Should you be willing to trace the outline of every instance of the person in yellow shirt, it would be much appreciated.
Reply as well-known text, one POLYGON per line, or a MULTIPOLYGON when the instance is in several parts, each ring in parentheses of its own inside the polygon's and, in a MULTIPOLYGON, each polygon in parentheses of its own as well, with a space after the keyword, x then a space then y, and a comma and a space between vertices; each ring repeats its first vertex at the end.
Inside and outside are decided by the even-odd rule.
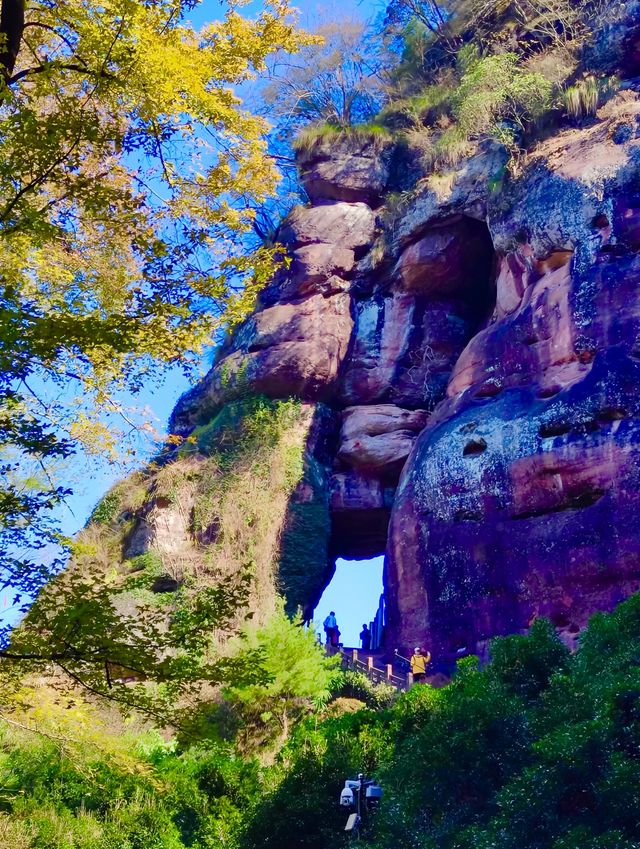
POLYGON ((428 650, 424 651, 419 647, 415 647, 414 652, 410 659, 401 656, 396 648, 395 652, 395 656, 409 664, 413 678, 414 683, 424 682, 426 679, 427 668, 432 656, 428 650))
POLYGON ((426 672, 428 663, 430 662, 431 656, 429 652, 423 653, 420 647, 415 647, 414 652, 410 660, 411 671, 413 676, 414 683, 418 683, 423 682, 426 678, 426 672))

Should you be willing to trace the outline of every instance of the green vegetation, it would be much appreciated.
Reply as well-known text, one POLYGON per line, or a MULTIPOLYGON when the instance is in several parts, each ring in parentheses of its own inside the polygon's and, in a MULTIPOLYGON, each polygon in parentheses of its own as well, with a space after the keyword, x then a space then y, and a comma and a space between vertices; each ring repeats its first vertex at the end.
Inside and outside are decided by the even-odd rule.
POLYGON ((634 849, 640 839, 640 666, 640 596, 634 596, 611 614, 594 616, 576 654, 571 657, 547 622, 536 621, 529 636, 514 636, 494 641, 491 664, 480 671, 473 657, 464 660, 451 684, 437 691, 421 684, 394 700, 374 693, 355 713, 332 710, 369 687, 351 673, 338 673, 309 635, 279 612, 265 626, 247 629, 234 646, 234 653, 259 671, 253 683, 231 682, 177 741, 131 719, 125 722, 116 713, 45 687, 22 686, 0 704, 0 834, 7 849, 198 849, 278 847, 313 849, 346 846, 345 814, 336 803, 345 778, 360 771, 377 776, 386 792, 380 809, 366 820, 360 843, 375 849, 392 846, 439 849, 634 849))
POLYGON ((291 614, 306 606, 311 593, 322 588, 329 560, 328 546, 331 532, 326 469, 315 458, 307 457, 304 464, 304 471, 301 479, 303 486, 311 496, 300 501, 291 500, 288 505, 286 516, 280 539, 278 582, 279 591, 286 600, 286 609, 291 614))
POLYGON ((418 685, 386 711, 361 711, 317 724, 303 723, 296 731, 280 763, 272 768, 271 792, 264 795, 255 810, 243 846, 323 847, 347 845, 341 832, 345 817, 337 808, 337 798, 343 778, 359 771, 374 773, 386 789, 384 802, 366 829, 363 844, 377 848, 400 846, 440 849, 516 849, 568 849, 636 846, 640 835, 640 823, 637 817, 640 737, 640 677, 637 660, 640 644, 640 597, 635 596, 610 615, 594 616, 577 655, 571 657, 545 621, 536 623, 529 637, 516 636, 494 642, 492 665, 479 671, 472 657, 463 662, 452 684, 438 691, 418 685))
MULTIPOLYGON (((27 618, 13 636, 10 654, 17 676, 51 670, 106 696, 176 723, 185 699, 206 699, 205 686, 218 686, 235 663, 224 647, 230 635, 239 632, 250 615, 261 626, 278 608, 278 594, 284 587, 291 610, 305 604, 313 586, 293 577, 305 549, 296 552, 293 537, 289 536, 288 551, 294 565, 288 562, 280 574, 281 537, 292 493, 305 474, 304 447, 313 412, 294 400, 272 401, 260 396, 251 396, 227 406, 183 445, 175 459, 148 468, 117 485, 96 508, 97 521, 90 522, 74 543, 74 564, 44 590, 27 618), (125 682, 134 676, 136 685, 125 682)), ((303 540, 303 546, 315 545, 316 559, 310 567, 316 582, 323 580, 318 559, 326 549, 329 519, 325 516, 325 537, 303 540)), ((323 498, 320 511, 328 510, 323 498)))
POLYGON ((605 77, 600 79, 590 75, 572 85, 563 91, 564 104, 567 114, 574 119, 579 119, 595 115, 599 106, 615 93, 619 85, 619 80, 614 77, 605 77))
POLYGON ((392 140, 392 135, 382 123, 368 122, 346 127, 325 123, 317 123, 309 125, 300 131, 293 142, 293 146, 298 155, 303 157, 308 156, 324 143, 339 139, 352 144, 354 148, 365 145, 370 145, 381 150, 392 140))
MULTIPOLYGON (((562 120, 565 115, 574 120, 591 116, 616 91, 616 80, 597 76, 581 64, 581 50, 595 26, 607 12, 606 5, 598 0, 523 0, 519 2, 480 3, 473 0, 391 0, 380 37, 402 58, 394 63, 389 55, 386 82, 382 89, 384 104, 376 116, 371 112, 364 121, 339 121, 323 116, 314 116, 314 123, 301 129, 293 145, 303 160, 320 145, 340 133, 341 138, 382 143, 411 151, 410 159, 425 175, 453 168, 484 139, 491 138, 503 144, 517 161, 517 154, 531 145, 550 125, 562 120)), ((335 83, 340 81, 339 69, 334 69, 335 83)))
POLYGON ((256 294, 278 265, 273 252, 250 236, 257 206, 274 194, 280 175, 266 151, 264 121, 242 108, 234 89, 264 69, 267 57, 283 50, 294 52, 311 41, 295 28, 295 14, 284 1, 268 2, 246 19, 232 5, 199 31, 188 22, 193 0, 106 0, 102 3, 1 0, 0 15, 0 344, 0 554, 7 583, 19 592, 34 593, 57 568, 46 569, 29 555, 51 542, 60 543, 52 514, 68 491, 55 483, 61 462, 83 451, 108 461, 127 453, 136 442, 126 437, 137 427, 149 434, 151 426, 125 408, 121 393, 137 394, 145 380, 157 378, 172 364, 192 365, 222 325, 238 323, 253 306, 256 294))

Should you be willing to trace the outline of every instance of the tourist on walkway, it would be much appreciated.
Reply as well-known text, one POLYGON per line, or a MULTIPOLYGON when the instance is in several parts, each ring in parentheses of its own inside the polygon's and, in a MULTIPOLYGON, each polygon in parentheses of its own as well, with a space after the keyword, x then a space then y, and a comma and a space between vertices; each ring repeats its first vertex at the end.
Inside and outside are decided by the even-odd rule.
POLYGON ((334 646, 337 645, 337 637, 338 629, 337 622, 334 611, 331 611, 324 621, 323 625, 326 637, 326 645, 330 645, 334 646))
POLYGON ((371 643, 371 633, 366 624, 363 624, 363 629, 360 633, 361 646, 363 651, 370 651, 371 643))
POLYGON ((431 653, 427 650, 423 651, 420 647, 415 647, 414 652, 410 659, 401 656, 396 648, 395 652, 395 656, 400 659, 406 661, 410 666, 414 684, 426 681, 426 675, 427 667, 431 659, 431 653))
POLYGON ((431 658, 430 652, 423 653, 420 647, 415 647, 414 652, 410 660, 411 670, 414 683, 420 683, 425 681, 427 666, 431 658))

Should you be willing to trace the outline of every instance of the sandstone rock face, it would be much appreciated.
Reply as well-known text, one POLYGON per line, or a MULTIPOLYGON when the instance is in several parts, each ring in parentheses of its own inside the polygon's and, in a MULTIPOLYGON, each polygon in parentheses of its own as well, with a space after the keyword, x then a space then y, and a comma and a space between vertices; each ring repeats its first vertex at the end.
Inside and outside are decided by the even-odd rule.
POLYGON ((426 425, 428 414, 424 411, 408 411, 392 405, 371 405, 344 409, 337 458, 348 467, 381 476, 397 474, 406 461, 416 437, 426 425))
POLYGON ((128 540, 124 554, 127 560, 154 550, 168 562, 176 566, 191 548, 190 522, 192 505, 190 500, 175 504, 160 498, 152 498, 139 518, 128 540))
POLYGON ((375 228, 375 216, 371 208, 364 203, 351 203, 338 202, 309 207, 297 206, 280 227, 279 238, 285 244, 299 246, 323 242, 339 246, 346 249, 357 250, 368 248, 373 243, 375 228))
MULTIPOLYGON (((359 558, 380 554, 386 546, 387 649, 427 644, 437 659, 447 660, 465 651, 482 653, 493 635, 525 631, 537 616, 549 616, 570 643, 593 611, 607 609, 640 587, 640 524, 636 520, 640 483, 640 99, 631 83, 582 126, 566 127, 538 144, 510 175, 505 169, 506 151, 486 141, 450 174, 426 174, 400 214, 382 206, 391 176, 387 147, 349 137, 319 143, 300 156, 301 174, 313 205, 294 209, 279 231, 293 262, 262 292, 258 308, 224 345, 209 376, 177 406, 172 427, 182 435, 204 422, 229 399, 248 392, 325 402, 305 454, 306 476, 290 508, 311 522, 316 508, 330 523, 328 578, 336 556, 359 558)), ((618 40, 627 57, 636 49, 618 40)))
POLYGON ((459 650, 477 651, 492 635, 524 631, 537 616, 549 616, 570 643, 595 610, 606 610, 640 587, 640 529, 633 522, 640 479, 640 400, 639 396, 640 260, 636 253, 634 185, 640 169, 637 138, 616 144, 615 125, 637 114, 638 101, 626 93, 603 108, 595 125, 561 134, 542 144, 545 166, 535 160, 522 176, 506 186, 494 215, 489 204, 489 220, 494 241, 502 253, 497 274, 496 305, 491 321, 475 335, 455 364, 444 400, 419 438, 403 474, 392 512, 386 582, 389 607, 389 639, 406 646, 422 639, 441 657, 454 657, 459 650))
POLYGON ((393 276, 400 290, 425 295, 443 294, 448 295, 476 289, 480 282, 488 276, 492 250, 485 226, 468 218, 459 221, 429 230, 426 234, 403 250, 393 271, 393 276))
POLYGON ((291 267, 291 285, 300 293, 311 293, 315 284, 322 281, 327 280, 333 276, 344 277, 352 271, 355 263, 354 251, 340 246, 327 244, 311 244, 293 250, 293 259, 291 267))
POLYGON ((393 244, 395 250, 415 239, 416 234, 455 215, 464 215, 480 221, 486 220, 492 187, 498 184, 503 177, 509 154, 503 147, 493 142, 484 142, 472 156, 462 162, 455 170, 448 174, 427 176, 415 198, 398 220, 393 232, 393 244))
POLYGON ((334 557, 344 557, 350 559, 360 559, 379 555, 386 545, 388 522, 394 495, 394 489, 383 484, 380 479, 354 471, 333 474, 330 479, 330 505, 332 520, 332 553, 334 557))
POLYGON ((370 205, 378 205, 389 179, 389 157, 384 145, 374 141, 361 141, 356 138, 335 136, 314 145, 310 151, 299 154, 300 176, 305 189, 311 200, 315 202, 329 199, 351 202, 364 202, 370 205))
POLYGON ((257 312, 237 332, 230 346, 195 392, 182 397, 174 412, 171 423, 174 433, 187 433, 199 424, 206 422, 225 400, 250 389, 278 399, 293 395, 305 400, 318 400, 329 396, 336 381, 349 344, 353 323, 350 311, 350 296, 345 292, 326 298, 320 294, 313 295, 298 304, 281 304, 257 312))
POLYGON ((404 292, 382 293, 356 302, 354 336, 349 358, 345 365, 342 392, 345 403, 351 405, 387 402, 412 408, 432 408, 443 397, 450 374, 459 356, 485 312, 483 287, 478 286, 478 305, 466 297, 418 296, 404 292))

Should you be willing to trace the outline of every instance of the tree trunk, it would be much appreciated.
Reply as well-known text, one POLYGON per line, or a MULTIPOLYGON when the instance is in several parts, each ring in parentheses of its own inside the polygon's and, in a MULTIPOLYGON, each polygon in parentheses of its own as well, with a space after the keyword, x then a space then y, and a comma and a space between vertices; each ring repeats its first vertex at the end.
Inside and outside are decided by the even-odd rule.
POLYGON ((2 48, 0 52, 0 72, 6 82, 12 76, 21 43, 25 21, 25 0, 2 0, 0 15, 0 35, 2 35, 2 48))

